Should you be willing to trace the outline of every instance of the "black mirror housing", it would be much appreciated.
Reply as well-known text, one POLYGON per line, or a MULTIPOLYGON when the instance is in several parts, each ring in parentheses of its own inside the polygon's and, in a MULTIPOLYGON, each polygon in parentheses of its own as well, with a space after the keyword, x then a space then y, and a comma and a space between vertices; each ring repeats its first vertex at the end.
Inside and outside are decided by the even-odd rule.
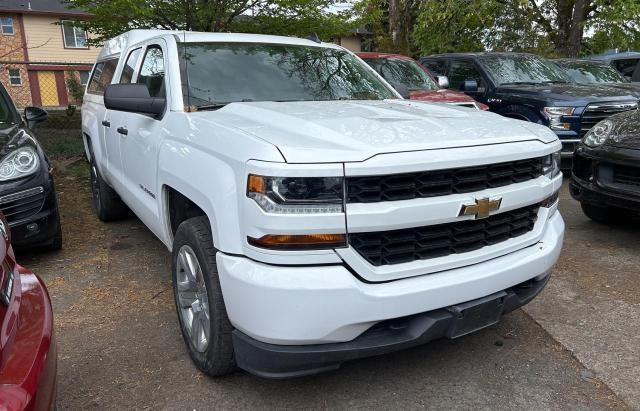
POLYGON ((464 81, 461 85, 461 91, 468 92, 477 92, 478 90, 478 85, 476 81, 477 80, 469 80, 469 79, 464 81))
POLYGON ((24 118, 27 123, 28 127, 31 128, 35 125, 42 122, 46 121, 48 117, 47 111, 41 108, 37 107, 29 106, 24 109, 24 118))
POLYGON ((143 84, 112 84, 105 87, 104 98, 104 104, 107 109, 112 110, 130 112, 144 114, 149 114, 159 118, 165 112, 166 98, 150 97, 147 86, 143 84))

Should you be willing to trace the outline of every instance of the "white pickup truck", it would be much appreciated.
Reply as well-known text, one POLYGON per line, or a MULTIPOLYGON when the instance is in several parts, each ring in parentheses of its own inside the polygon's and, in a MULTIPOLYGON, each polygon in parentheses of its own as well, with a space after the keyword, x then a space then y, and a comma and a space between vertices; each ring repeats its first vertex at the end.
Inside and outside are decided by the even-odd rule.
POLYGON ((352 53, 336 45, 297 38, 258 35, 135 30, 108 41, 95 64, 82 106, 82 124, 96 213, 104 221, 125 217, 130 209, 171 250, 175 299, 182 333, 192 359, 200 370, 215 377, 239 368, 264 377, 292 377, 338 368, 343 361, 390 352, 440 338, 455 338, 496 323, 502 315, 527 303, 543 289, 562 248, 564 224, 557 207, 562 178, 559 168, 560 141, 545 127, 467 108, 403 100, 390 85, 352 53))

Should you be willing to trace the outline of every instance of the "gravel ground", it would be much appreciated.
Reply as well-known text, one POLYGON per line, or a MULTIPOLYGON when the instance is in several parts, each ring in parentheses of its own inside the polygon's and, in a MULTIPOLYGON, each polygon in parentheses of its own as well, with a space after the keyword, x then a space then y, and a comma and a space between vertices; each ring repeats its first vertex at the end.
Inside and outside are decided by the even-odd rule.
POLYGON ((112 224, 100 223, 91 211, 88 185, 81 172, 69 172, 57 177, 66 248, 58 253, 27 253, 19 256, 21 262, 37 273, 46 281, 53 301, 59 345, 59 409, 105 408, 203 409, 216 408, 400 408, 567 409, 640 408, 640 358, 638 354, 640 321, 638 269, 640 262, 638 226, 608 227, 591 222, 579 212, 579 206, 563 191, 561 207, 568 229, 565 247, 553 279, 542 295, 525 309, 508 314, 498 325, 455 341, 443 340, 391 355, 348 363, 339 371, 296 380, 274 381, 259 379, 240 371, 228 377, 214 380, 200 374, 190 362, 179 331, 171 289, 169 251, 135 218, 112 224))

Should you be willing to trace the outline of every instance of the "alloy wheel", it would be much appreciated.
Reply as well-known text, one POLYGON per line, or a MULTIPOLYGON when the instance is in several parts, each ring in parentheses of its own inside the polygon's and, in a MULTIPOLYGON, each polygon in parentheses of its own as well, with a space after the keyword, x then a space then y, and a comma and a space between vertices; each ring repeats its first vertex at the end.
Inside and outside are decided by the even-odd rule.
POLYGON ((176 268, 177 294, 177 302, 183 325, 195 350, 199 352, 203 352, 207 349, 210 338, 210 317, 208 296, 204 279, 204 275, 195 253, 191 247, 187 245, 183 245, 178 252, 176 268))

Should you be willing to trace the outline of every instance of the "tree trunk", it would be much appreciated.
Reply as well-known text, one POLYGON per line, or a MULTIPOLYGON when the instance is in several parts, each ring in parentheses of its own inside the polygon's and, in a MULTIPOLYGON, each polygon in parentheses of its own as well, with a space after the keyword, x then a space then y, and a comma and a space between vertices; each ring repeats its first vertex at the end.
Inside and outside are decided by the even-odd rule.
POLYGON ((564 57, 577 57, 581 50, 581 44, 584 33, 584 26, 586 18, 586 10, 588 0, 558 0, 557 5, 557 21, 558 33, 555 46, 558 53, 564 57))

